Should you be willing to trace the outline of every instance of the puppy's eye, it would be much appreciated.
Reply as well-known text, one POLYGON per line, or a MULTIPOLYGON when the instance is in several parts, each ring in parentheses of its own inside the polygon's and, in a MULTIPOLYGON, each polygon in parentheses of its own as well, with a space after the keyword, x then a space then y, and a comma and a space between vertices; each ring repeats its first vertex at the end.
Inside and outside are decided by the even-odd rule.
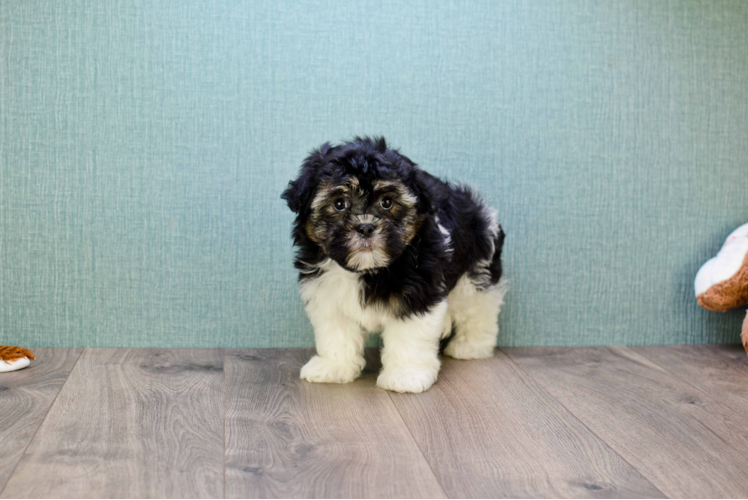
POLYGON ((380 202, 380 206, 385 210, 387 210, 391 209, 393 205, 393 201, 392 198, 388 197, 383 197, 380 202))
POLYGON ((346 203, 344 199, 343 198, 339 198, 333 202, 333 205, 336 211, 343 212, 346 208, 346 203))

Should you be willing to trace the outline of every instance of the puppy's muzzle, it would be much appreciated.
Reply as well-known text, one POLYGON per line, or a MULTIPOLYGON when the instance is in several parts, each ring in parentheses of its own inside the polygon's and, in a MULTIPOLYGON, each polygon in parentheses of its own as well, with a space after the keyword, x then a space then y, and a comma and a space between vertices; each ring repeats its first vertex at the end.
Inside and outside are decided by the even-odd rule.
POLYGON ((367 239, 372 236, 376 229, 374 225, 370 223, 361 223, 356 228, 357 233, 362 237, 367 239))

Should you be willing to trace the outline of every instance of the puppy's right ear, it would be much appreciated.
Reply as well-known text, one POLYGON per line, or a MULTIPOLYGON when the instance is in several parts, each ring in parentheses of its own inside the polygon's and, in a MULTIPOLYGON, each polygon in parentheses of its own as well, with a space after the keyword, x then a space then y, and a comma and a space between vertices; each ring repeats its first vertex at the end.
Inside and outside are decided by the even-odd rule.
POLYGON ((297 214, 308 209, 319 182, 319 171, 324 162, 325 157, 330 149, 330 143, 325 143, 321 148, 313 150, 301 165, 299 176, 296 180, 289 182, 288 186, 281 196, 287 203, 290 209, 297 214))

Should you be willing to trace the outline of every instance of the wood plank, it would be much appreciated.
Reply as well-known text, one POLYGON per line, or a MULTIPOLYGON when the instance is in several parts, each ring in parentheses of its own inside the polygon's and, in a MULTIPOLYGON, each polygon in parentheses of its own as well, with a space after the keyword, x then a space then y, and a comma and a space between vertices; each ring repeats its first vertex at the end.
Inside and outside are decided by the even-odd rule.
POLYGON ((663 492, 670 497, 744 497, 748 491, 748 475, 745 470, 748 459, 748 419, 734 413, 718 401, 668 372, 646 358, 625 347, 602 348, 520 348, 504 349, 512 359, 524 369, 551 394, 663 492))
POLYGON ((7 484, 2 497, 218 497, 223 495, 223 378, 222 349, 86 349, 7 484))
POLYGON ((492 359, 461 361, 445 358, 439 379, 431 390, 420 395, 397 394, 390 395, 448 495, 452 497, 570 497, 597 498, 620 497, 663 497, 661 493, 527 376, 502 353, 498 350, 492 359))
POLYGON ((0 493, 20 460, 24 451, 35 434, 81 353, 83 349, 71 348, 33 348, 35 359, 28 368, 17 371, 0 374, 0 441, 2 448, 0 455, 0 493))
POLYGON ((226 497, 334 498, 389 497, 436 497, 443 498, 444 494, 386 392, 375 387, 375 373, 367 370, 359 380, 349 384, 313 384, 299 380, 299 369, 313 355, 313 350, 242 349, 227 351, 225 362, 226 384, 226 497))
POLYGON ((748 415, 748 357, 742 345, 679 345, 677 346, 633 347, 631 349, 689 383, 699 388, 741 415, 748 415))

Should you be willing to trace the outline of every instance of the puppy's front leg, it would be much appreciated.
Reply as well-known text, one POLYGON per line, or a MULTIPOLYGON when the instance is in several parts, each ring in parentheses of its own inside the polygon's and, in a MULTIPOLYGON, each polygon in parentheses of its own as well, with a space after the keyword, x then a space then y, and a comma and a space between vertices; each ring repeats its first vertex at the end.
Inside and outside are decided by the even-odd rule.
POLYGON ((444 320, 447 308, 447 302, 443 301, 424 314, 411 316, 405 319, 388 324, 382 333, 384 344, 381 357, 383 368, 377 380, 377 385, 383 389, 399 392, 420 393, 430 388, 436 380, 440 366, 438 355, 439 343, 444 326, 444 320))
POLYGON ((317 352, 304 366, 301 370, 300 377, 310 382, 325 383, 348 383, 358 378, 365 365, 364 352, 365 335, 358 323, 342 315, 339 311, 317 306, 316 302, 312 301, 307 305, 306 310, 314 328, 317 352))

